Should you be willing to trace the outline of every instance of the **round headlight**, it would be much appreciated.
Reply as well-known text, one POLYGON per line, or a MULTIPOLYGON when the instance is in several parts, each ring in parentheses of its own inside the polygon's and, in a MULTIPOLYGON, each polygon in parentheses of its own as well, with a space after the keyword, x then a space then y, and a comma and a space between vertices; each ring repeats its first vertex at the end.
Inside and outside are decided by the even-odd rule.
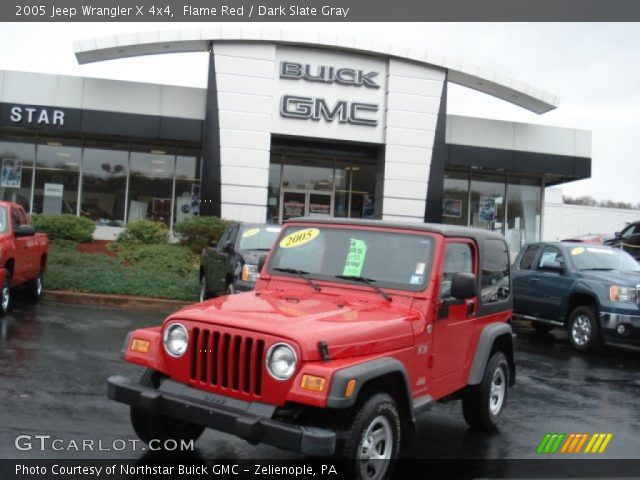
POLYGON ((283 381, 289 379, 294 373, 296 368, 297 358, 295 352, 292 347, 284 343, 278 343, 271 346, 267 352, 266 363, 267 369, 273 378, 283 381))
POLYGON ((188 344, 188 333, 184 326, 178 323, 173 323, 165 329, 163 338, 165 350, 166 350, 168 354, 174 357, 180 357, 186 352, 188 344))

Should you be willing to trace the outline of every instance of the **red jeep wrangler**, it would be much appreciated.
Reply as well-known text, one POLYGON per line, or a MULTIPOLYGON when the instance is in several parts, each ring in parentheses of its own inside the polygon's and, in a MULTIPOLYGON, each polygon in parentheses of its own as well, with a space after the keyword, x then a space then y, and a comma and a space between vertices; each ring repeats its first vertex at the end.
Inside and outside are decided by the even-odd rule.
POLYGON ((515 381, 514 338, 510 325, 512 310, 508 248, 502 236, 487 231, 441 225, 334 219, 295 219, 285 225, 261 273, 255 291, 218 298, 188 307, 171 315, 161 326, 136 330, 128 334, 123 351, 123 360, 147 367, 138 384, 120 375, 108 378, 108 397, 130 405, 133 428, 141 439, 198 439, 206 426, 253 441, 312 455, 336 455, 354 460, 361 477, 384 477, 393 462, 375 462, 376 458, 394 460, 402 443, 413 435, 416 417, 437 401, 461 398, 465 420, 473 427, 492 428, 503 411, 508 391, 515 381))

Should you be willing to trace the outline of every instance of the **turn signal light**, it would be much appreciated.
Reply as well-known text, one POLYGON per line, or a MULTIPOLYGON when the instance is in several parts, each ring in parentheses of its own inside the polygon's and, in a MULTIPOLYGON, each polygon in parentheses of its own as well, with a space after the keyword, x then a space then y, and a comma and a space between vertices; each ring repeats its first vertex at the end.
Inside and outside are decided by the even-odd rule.
POLYGON ((313 391, 320 392, 324 391, 325 383, 325 378, 312 375, 305 374, 302 378, 301 383, 301 388, 313 391))
POLYGON ((130 349, 137 352, 142 353, 147 353, 149 349, 149 341, 134 338, 131 343, 130 349))
POLYGON ((349 398, 353 395, 355 388, 356 384, 356 380, 355 379, 351 379, 347 384, 344 394, 345 398, 349 398))

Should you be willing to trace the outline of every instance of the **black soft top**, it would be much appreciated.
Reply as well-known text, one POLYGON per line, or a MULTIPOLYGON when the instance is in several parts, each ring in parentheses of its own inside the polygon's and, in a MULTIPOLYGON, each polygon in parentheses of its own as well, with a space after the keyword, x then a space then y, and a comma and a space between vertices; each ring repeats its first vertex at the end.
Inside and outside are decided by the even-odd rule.
POLYGON ((474 239, 479 245, 483 239, 498 239, 504 241, 504 237, 500 234, 490 231, 476 228, 442 224, 411 222, 395 222, 379 220, 354 219, 340 218, 319 218, 300 217, 287 220, 283 226, 285 226, 289 223, 318 224, 347 225, 396 228, 399 229, 428 232, 440 234, 446 237, 458 237, 474 239))

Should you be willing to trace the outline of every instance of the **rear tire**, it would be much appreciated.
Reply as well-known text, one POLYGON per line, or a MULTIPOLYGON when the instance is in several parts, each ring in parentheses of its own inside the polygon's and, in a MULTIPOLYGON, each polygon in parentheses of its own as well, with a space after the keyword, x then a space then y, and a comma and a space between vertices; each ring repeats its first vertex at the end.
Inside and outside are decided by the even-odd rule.
MULTIPOLYGON (((159 443, 158 447, 163 448, 165 440, 188 441, 196 441, 202 434, 206 427, 162 415, 156 414, 147 410, 135 407, 131 407, 130 415, 132 426, 137 436, 148 445, 150 441, 156 439, 159 443)), ((139 383, 143 386, 151 388, 158 388, 162 382, 163 376, 157 372, 147 369, 142 374, 140 378, 139 383)))
POLYGON ((484 430, 496 429, 498 420, 503 411, 507 401, 509 386, 509 367, 507 359, 503 353, 498 351, 491 357, 486 366, 482 381, 479 385, 470 386, 462 401, 463 414, 466 422, 472 428, 484 430))
POLYGON ((591 306, 579 306, 571 313, 567 327, 569 339, 572 347, 579 352, 590 353, 597 351, 602 345, 602 337, 596 309, 591 306))
POLYGON ((542 334, 546 334, 550 332, 553 328, 553 326, 549 324, 540 322, 531 322, 533 328, 537 333, 542 334))
POLYGON ((34 279, 26 283, 25 286, 26 297, 29 303, 37 303, 40 299, 42 295, 44 286, 43 272, 42 269, 38 272, 38 276, 34 279))
POLYGON ((11 285, 10 287, 11 279, 11 275, 9 271, 5 269, 5 275, 0 292, 0 316, 4 316, 10 311, 12 303, 11 300, 11 285))

